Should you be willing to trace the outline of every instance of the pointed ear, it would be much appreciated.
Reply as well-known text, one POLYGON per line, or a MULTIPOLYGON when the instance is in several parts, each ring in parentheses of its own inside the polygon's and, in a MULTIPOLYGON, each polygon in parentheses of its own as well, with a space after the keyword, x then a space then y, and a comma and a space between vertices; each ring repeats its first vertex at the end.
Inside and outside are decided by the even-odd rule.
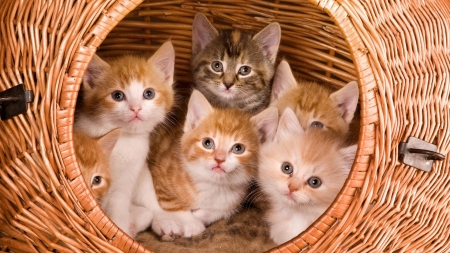
POLYGON ((109 157, 110 156, 112 151, 116 144, 121 132, 121 131, 120 127, 109 132, 103 136, 98 139, 97 141, 100 146, 107 157, 109 157))
POLYGON ((291 108, 287 107, 282 114, 280 118, 277 130, 275 136, 274 140, 276 141, 280 141, 284 136, 294 133, 295 134, 299 134, 304 133, 304 131, 300 124, 298 119, 295 113, 291 108))
POLYGON ((98 55, 94 54, 87 68, 83 77, 83 86, 87 88, 87 89, 91 89, 95 86, 96 80, 102 78, 104 71, 111 67, 110 66, 110 65, 101 59, 98 55))
POLYGON ((273 83, 271 98, 271 103, 272 103, 280 99, 288 90, 297 86, 297 82, 291 70, 290 66, 287 61, 283 60, 282 60, 278 66, 275 72, 273 83))
POLYGON ((348 125, 351 122, 354 116, 356 108, 358 103, 359 95, 358 83, 356 81, 352 81, 345 86, 339 90, 331 94, 330 97, 335 104, 341 116, 348 125))
POLYGON ((258 43, 261 47, 266 57, 273 63, 275 63, 278 50, 281 38, 281 29, 279 23, 275 22, 274 22, 265 27, 265 28, 255 35, 254 35, 253 39, 258 42, 258 43))
POLYGON ((188 132, 192 130, 197 127, 200 122, 211 113, 213 112, 213 108, 203 94, 197 90, 193 90, 193 91, 188 104, 188 108, 184 128, 184 132, 188 132))
POLYGON ((251 118, 251 121, 256 127, 260 136, 260 141, 261 143, 265 143, 267 141, 271 141, 273 138, 276 132, 278 124, 278 109, 274 107, 270 107, 256 115, 251 118))
POLYGON ((160 47, 148 60, 147 63, 150 64, 156 68, 165 82, 169 85, 172 85, 174 81, 175 54, 175 51, 171 41, 168 41, 163 44, 160 47))
POLYGON ((350 146, 340 149, 339 152, 343 161, 345 161, 346 168, 350 169, 354 161, 356 155, 357 149, 357 144, 350 146))
POLYGON ((205 48, 205 46, 209 43, 218 35, 218 31, 214 28, 205 15, 201 13, 197 13, 195 16, 193 23, 192 32, 192 55, 196 54, 205 48))

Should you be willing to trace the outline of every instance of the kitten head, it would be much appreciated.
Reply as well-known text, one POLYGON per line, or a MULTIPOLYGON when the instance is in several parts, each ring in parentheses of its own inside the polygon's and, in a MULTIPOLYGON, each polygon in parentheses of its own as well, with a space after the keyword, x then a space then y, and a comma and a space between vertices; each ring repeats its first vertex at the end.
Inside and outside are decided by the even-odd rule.
POLYGON ((352 81, 342 88, 334 92, 322 85, 306 81, 296 81, 288 63, 283 60, 280 63, 276 71, 273 82, 273 87, 271 101, 271 105, 277 107, 281 113, 288 107, 294 110, 301 125, 304 130, 312 128, 316 128, 330 131, 342 136, 346 135, 349 130, 349 126, 354 116, 358 102, 359 95, 357 81, 352 81))
POLYGON ((330 132, 314 129, 305 132, 299 123, 295 113, 288 107, 281 116, 277 131, 273 139, 262 146, 260 155, 261 159, 258 178, 259 184, 274 205, 278 207, 298 207, 319 209, 323 212, 332 202, 339 192, 347 178, 355 157, 357 146, 344 147, 342 139, 330 132))
POLYGON ((199 13, 195 17, 192 30, 192 49, 191 68, 194 78, 194 84, 197 89, 202 92, 214 106, 233 107, 249 112, 257 113, 268 106, 270 99, 271 82, 274 72, 274 66, 281 37, 281 31, 279 23, 272 23, 253 36, 249 33, 238 30, 227 30, 217 31, 203 14, 199 13))
POLYGON ((102 137, 95 139, 90 137, 84 133, 79 131, 74 131, 74 143, 76 155, 84 178, 87 184, 92 190, 94 196, 99 202, 110 186, 111 180, 109 165, 109 157, 120 135, 120 129, 115 129, 102 137))
POLYGON ((174 80, 174 69, 175 53, 172 45, 169 40, 161 46, 149 59, 128 55, 113 60, 108 63, 98 57, 94 56, 84 76, 83 83, 83 96, 81 106, 78 110, 80 115, 90 118, 94 125, 84 123, 79 125, 80 129, 102 127, 105 133, 116 128, 121 128, 123 132, 134 133, 146 133, 151 131, 156 125, 162 121, 172 105, 174 93, 172 87, 174 80))
POLYGON ((278 117, 278 113, 276 108, 269 108, 258 114, 252 117, 248 114, 238 110, 230 108, 226 109, 213 108, 202 94, 194 89, 190 99, 184 129, 184 134, 181 140, 182 153, 184 161, 191 176, 196 181, 209 181, 217 184, 234 185, 246 184, 255 176, 257 167, 260 142, 266 140, 276 129, 269 127, 277 123, 278 117))

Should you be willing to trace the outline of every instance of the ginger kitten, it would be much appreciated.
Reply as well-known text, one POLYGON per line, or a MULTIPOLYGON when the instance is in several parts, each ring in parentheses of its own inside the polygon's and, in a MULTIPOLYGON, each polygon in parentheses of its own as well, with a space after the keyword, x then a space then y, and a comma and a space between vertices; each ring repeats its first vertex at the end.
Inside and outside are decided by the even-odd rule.
POLYGON ((94 196, 98 202, 101 202, 102 198, 110 186, 111 180, 109 165, 109 158, 120 134, 120 129, 116 129, 97 139, 92 138, 82 132, 78 131, 73 131, 74 139, 74 146, 79 165, 86 183, 92 190, 94 196))
POLYGON ((75 128, 86 133, 92 137, 102 136, 113 129, 120 128, 121 132, 112 152, 109 161, 111 172, 111 184, 102 201, 102 207, 115 224, 124 232, 132 237, 138 232, 146 228, 155 216, 163 211, 158 205, 151 178, 146 162, 150 141, 149 136, 153 129, 164 120, 173 103, 173 93, 175 53, 172 43, 168 40, 149 58, 127 55, 105 62, 96 55, 92 60, 83 78, 82 95, 76 112, 75 123, 75 128))
POLYGON ((180 140, 174 142, 170 151, 161 154, 156 163, 151 169, 158 200, 163 209, 174 212, 181 211, 191 212, 196 219, 201 221, 204 225, 208 225, 218 220, 229 217, 237 212, 251 182, 257 171, 258 157, 260 142, 265 140, 267 135, 275 131, 278 114, 276 108, 269 108, 253 117, 246 113, 232 108, 223 109, 219 108, 213 108, 206 98, 198 91, 194 90, 189 101, 183 135, 180 140))
POLYGON ((305 132, 299 123, 295 113, 288 107, 281 116, 277 131, 273 139, 262 146, 260 154, 261 159, 258 177, 258 184, 268 198, 269 206, 265 219, 270 225, 270 236, 276 244, 281 244, 293 238, 303 231, 324 213, 331 204, 339 192, 347 178, 355 157, 357 145, 346 147, 344 139, 331 132, 315 129, 305 132))
POLYGON ((218 30, 212 26, 205 15, 197 13, 193 21, 192 36, 192 47, 191 68, 194 79, 194 87, 200 91, 208 100, 214 106, 238 108, 249 113, 255 114, 266 108, 270 102, 271 85, 277 53, 281 37, 281 29, 279 23, 271 23, 255 35, 238 29, 230 30, 218 30))
POLYGON ((288 63, 282 59, 277 69, 274 77, 271 101, 271 106, 278 107, 280 115, 286 108, 291 108, 296 114, 301 126, 305 130, 315 128, 331 131, 343 137, 351 139, 351 144, 355 144, 357 140, 359 129, 359 118, 354 118, 359 96, 358 85, 356 81, 352 81, 342 88, 334 92, 330 89, 322 85, 316 83, 303 80, 297 81, 294 76, 288 63), (351 129, 348 128, 351 124, 351 129))

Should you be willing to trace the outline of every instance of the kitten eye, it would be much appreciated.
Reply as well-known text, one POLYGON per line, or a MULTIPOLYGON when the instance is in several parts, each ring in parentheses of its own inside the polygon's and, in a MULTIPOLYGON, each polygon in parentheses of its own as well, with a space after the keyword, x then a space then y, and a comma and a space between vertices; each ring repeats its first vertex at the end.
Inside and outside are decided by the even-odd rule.
POLYGON ((241 144, 236 144, 232 147, 231 151, 236 154, 241 154, 245 151, 245 147, 241 144))
POLYGON ((312 127, 322 129, 323 127, 323 123, 322 123, 318 121, 313 121, 311 124, 312 127))
POLYGON ((121 91, 115 91, 111 93, 111 97, 112 95, 113 100, 118 101, 123 101, 125 98, 125 94, 121 91))
POLYGON ((314 177, 309 178, 307 182, 308 182, 308 185, 313 188, 317 188, 321 186, 322 182, 321 181, 318 177, 316 177, 312 176, 314 177))
POLYGON ((213 63, 212 61, 211 68, 216 72, 222 72, 223 70, 223 66, 221 62, 219 61, 214 61, 213 63))
POLYGON ((155 91, 153 89, 149 88, 145 90, 143 94, 144 99, 149 100, 153 98, 154 98, 155 94, 155 91))
POLYGON ((102 177, 100 176, 95 176, 92 180, 92 185, 99 185, 102 181, 102 177))
POLYGON ((281 167, 282 172, 286 174, 290 174, 289 175, 293 173, 293 168, 291 164, 287 162, 284 162, 281 167))
POLYGON ((214 144, 213 140, 209 138, 205 138, 202 142, 203 146, 207 149, 211 149, 214 148, 214 144))
POLYGON ((243 76, 245 76, 249 74, 250 74, 251 70, 251 67, 247 66, 243 66, 239 68, 238 73, 243 76))

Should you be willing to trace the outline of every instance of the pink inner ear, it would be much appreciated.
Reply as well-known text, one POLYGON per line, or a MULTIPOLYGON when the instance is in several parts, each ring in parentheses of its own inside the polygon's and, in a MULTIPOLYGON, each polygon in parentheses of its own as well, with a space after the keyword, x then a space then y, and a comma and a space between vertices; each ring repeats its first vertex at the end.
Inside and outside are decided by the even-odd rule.
POLYGON ((193 54, 197 53, 201 50, 208 44, 218 35, 218 31, 217 31, 203 14, 199 13, 195 16, 193 24, 192 36, 193 54))

